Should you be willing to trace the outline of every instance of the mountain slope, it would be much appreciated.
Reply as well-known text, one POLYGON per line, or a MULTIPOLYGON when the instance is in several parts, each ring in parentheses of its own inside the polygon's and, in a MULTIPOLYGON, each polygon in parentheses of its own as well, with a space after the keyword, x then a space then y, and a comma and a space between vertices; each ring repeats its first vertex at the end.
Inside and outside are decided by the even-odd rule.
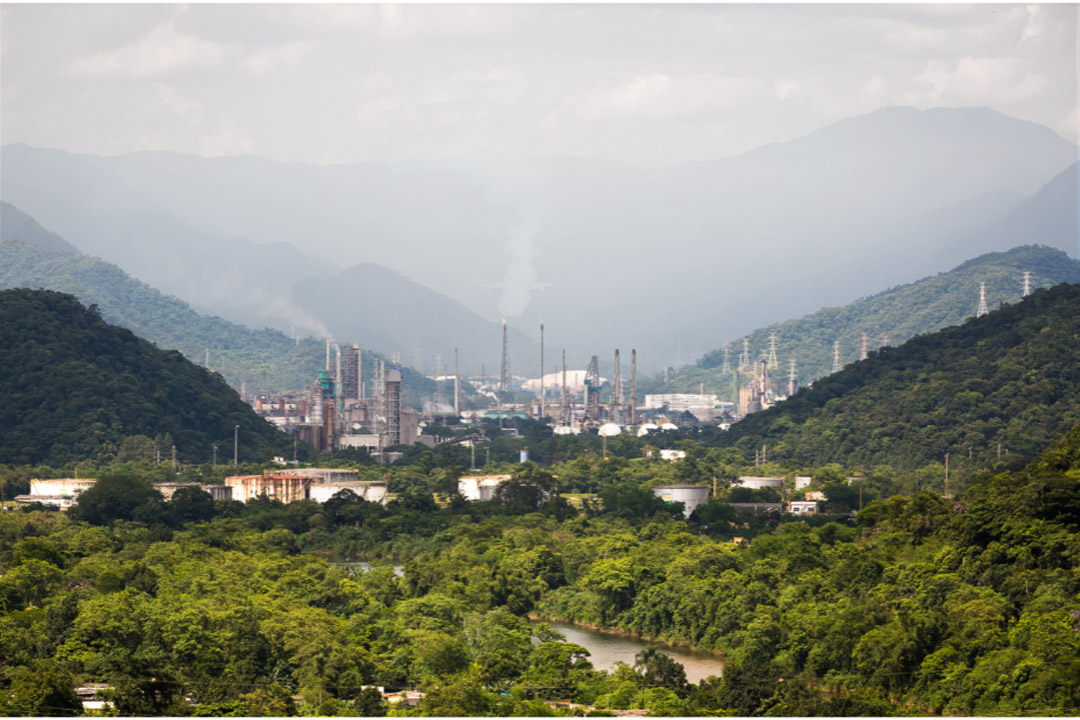
MULTIPOLYGON (((494 375, 501 352, 501 328, 496 324, 479 317, 457 302, 418 284, 388 269, 372 264, 362 264, 347 269, 326 280, 311 278, 298 282, 293 289, 293 300, 305 311, 322 319, 335 337, 363 337, 373 346, 392 351, 401 351, 403 362, 412 363, 415 348, 420 348, 429 367, 433 367, 435 354, 441 354, 444 373, 452 366, 454 348, 458 348, 462 368, 478 374, 484 362, 494 375)), ((513 358, 536 357, 539 343, 511 327, 507 334, 514 370, 513 358)))
MULTIPOLYGON (((671 365, 681 344, 683 357, 697 357, 721 338, 732 337, 781 317, 794 317, 949 267, 982 252, 1003 248, 975 236, 1076 161, 1076 147, 1046 128, 982 108, 940 109, 886 108, 732 158, 666 168, 634 168, 607 161, 555 158, 520 161, 469 156, 455 161, 313 166, 254 158, 199 158, 166 153, 139 153, 118 157, 62 156, 23 146, 4 147, 3 195, 82 247, 187 300, 234 320, 225 304, 251 300, 245 312, 280 315, 273 325, 286 330, 293 305, 273 305, 302 276, 325 277, 361 262, 385 266, 457 301, 489 321, 521 319, 529 329, 542 317, 554 347, 567 347, 572 360, 635 346, 644 365, 671 365), (205 238, 257 239, 250 251, 280 243, 294 244, 307 259, 292 263, 285 255, 249 270, 205 238), (166 274, 149 251, 160 233, 192 248, 185 256, 175 249, 177 277, 157 279, 148 272, 166 274), (96 222, 109 224, 109 235, 123 241, 105 255, 73 232, 90 235, 96 222), (155 226, 164 216, 186 226, 188 235, 155 226), (134 234, 121 219, 140 217, 140 230, 134 234)), ((1044 241, 1026 235, 1007 244, 1044 241)))
MULTIPOLYGON (((859 358, 862 332, 867 333, 869 350, 879 347, 885 334, 890 344, 896 346, 916 335, 958 324, 974 315, 978 304, 980 282, 986 282, 988 307, 1021 300, 1023 272, 1030 271, 1033 288, 1080 282, 1080 261, 1069 258, 1060 250, 1039 246, 1023 246, 1004 252, 984 254, 943 273, 891 289, 837 308, 826 308, 801 318, 762 328, 731 343, 728 363, 732 369, 737 366, 745 339, 749 342, 751 363, 767 356, 772 332, 776 334, 779 370, 774 371, 774 376, 787 378, 790 360, 795 359, 798 380, 804 386, 832 371, 834 342, 839 339, 842 365, 859 358)), ((722 372, 724 353, 721 348, 706 353, 694 367, 677 370, 667 386, 655 378, 641 384, 646 392, 696 391, 703 382, 707 391, 716 391, 731 400, 732 376, 722 372)))
POLYGON ((0 340, 6 352, 0 353, 0 452, 0 463, 60 465, 90 457, 108 460, 125 437, 172 435, 179 459, 190 462, 209 462, 213 444, 232 450, 235 425, 239 425, 239 458, 246 460, 263 460, 292 447, 292 440, 256 415, 220 377, 192 364, 175 351, 162 351, 123 328, 107 325, 95 308, 86 309, 74 297, 50 291, 18 289, 0 291, 0 340))
POLYGON ((1062 284, 1049 289, 1040 289, 1023 301, 935 333, 921 335, 900 346, 880 349, 864 360, 822 379, 771 409, 750 415, 719 436, 720 443, 750 449, 767 445, 770 459, 802 468, 833 462, 870 467, 880 464, 912 468, 943 461, 946 453, 980 463, 996 456, 1000 442, 1001 451, 1033 456, 1080 421, 1080 284, 1062 284))
POLYGON ((58 235, 47 230, 40 225, 31 217, 14 206, 6 202, 0 202, 0 242, 15 240, 40 246, 60 253, 79 254, 79 250, 58 235))
MULTIPOLYGON (((297 341, 276 330, 266 329, 257 331, 217 318, 199 314, 185 303, 129 276, 116 266, 93 257, 57 254, 44 248, 16 242, 0 244, 0 289, 19 288, 40 288, 72 294, 85 304, 96 304, 106 322, 124 327, 164 349, 177 349, 198 364, 205 364, 207 349, 211 368, 222 375, 237 389, 244 383, 249 391, 266 390, 274 392, 301 388, 312 383, 325 362, 325 346, 322 340, 304 338, 297 341)), ((434 382, 405 368, 404 389, 407 402, 414 404, 435 392, 434 382)), ((370 368, 377 354, 363 350, 364 366, 370 368)))

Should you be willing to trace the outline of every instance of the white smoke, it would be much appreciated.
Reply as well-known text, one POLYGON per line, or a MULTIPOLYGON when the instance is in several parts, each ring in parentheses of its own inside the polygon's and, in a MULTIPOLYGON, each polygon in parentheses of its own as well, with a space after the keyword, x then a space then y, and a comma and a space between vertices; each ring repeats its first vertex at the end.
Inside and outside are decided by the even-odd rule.
POLYGON ((498 305, 499 313, 507 317, 520 317, 529 305, 533 291, 547 288, 551 284, 538 282, 534 262, 539 254, 535 243, 538 232, 538 223, 531 219, 526 219, 511 229, 505 246, 509 259, 501 286, 501 294, 498 305))

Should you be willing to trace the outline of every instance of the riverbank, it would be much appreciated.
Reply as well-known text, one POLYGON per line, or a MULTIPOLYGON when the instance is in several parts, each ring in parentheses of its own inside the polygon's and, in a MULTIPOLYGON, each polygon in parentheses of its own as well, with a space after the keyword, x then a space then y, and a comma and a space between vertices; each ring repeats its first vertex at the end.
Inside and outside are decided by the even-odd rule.
POLYGON ((527 617, 531 622, 540 622, 559 623, 598 633, 637 640, 646 643, 652 643, 668 647, 684 649, 696 653, 715 656, 719 659, 726 659, 726 655, 721 652, 703 648, 687 643, 667 640, 655 637, 631 632, 621 628, 601 626, 565 618, 534 613, 529 613, 527 617))

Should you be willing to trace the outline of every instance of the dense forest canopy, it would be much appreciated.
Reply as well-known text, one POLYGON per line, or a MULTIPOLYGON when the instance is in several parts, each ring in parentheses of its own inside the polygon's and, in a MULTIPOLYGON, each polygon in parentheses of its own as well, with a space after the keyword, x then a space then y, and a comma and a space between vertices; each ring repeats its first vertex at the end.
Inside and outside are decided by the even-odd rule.
MULTIPOLYGON (((56 465, 97 456, 116 455, 125 436, 170 437, 180 460, 208 462, 216 443, 224 454, 232 455, 235 426, 239 426, 239 456, 243 459, 262 459, 292 451, 292 441, 257 415, 221 377, 191 363, 178 352, 160 350, 123 328, 107 325, 95 307, 85 308, 73 296, 42 290, 0 290, 0 336, 4 349, 0 359, 0 462, 25 465, 46 462, 56 465)), ((172 447, 161 447, 162 455, 169 457, 172 447)))
MULTIPOLYGON (((983 475, 954 500, 927 493, 873 503, 858 514, 854 527, 842 518, 774 520, 745 547, 715 538, 710 527, 662 505, 627 514, 608 506, 575 510, 557 499, 533 507, 510 498, 437 507, 427 494, 406 492, 384 508, 343 492, 328 503, 215 502, 196 489, 165 502, 130 472, 102 475, 101 492, 130 500, 123 515, 99 516, 102 497, 66 515, 39 511, 0 514, 0 702, 8 714, 71 714, 79 708, 70 691, 76 682, 103 682, 120 715, 549 715, 545 701, 568 700, 603 709, 643 708, 653 715, 751 715, 1070 714, 1080 702, 1080 426, 1023 471, 983 475), (678 665, 642 651, 635 664, 604 673, 592 668, 587 651, 529 619, 561 618, 716 650, 726 655, 724 676, 688 684, 678 665), (324 556, 404 561, 403 578, 385 566, 361 573, 328 563, 324 556), (386 705, 371 685, 425 692, 417 708, 386 705)), ((536 469, 522 466, 521 484, 545 482, 536 469)), ((611 487, 629 487, 616 475, 611 487)))
POLYGON ((888 347, 872 353, 867 359, 821 379, 773 408, 749 416, 724 433, 714 432, 711 439, 722 446, 733 446, 749 450, 767 445, 770 458, 787 465, 820 465, 832 462, 869 467, 880 465, 909 468, 944 459, 945 454, 985 462, 1003 453, 1036 454, 1080 420, 1080 284, 1062 284, 958 326, 912 339, 900 347, 888 347))

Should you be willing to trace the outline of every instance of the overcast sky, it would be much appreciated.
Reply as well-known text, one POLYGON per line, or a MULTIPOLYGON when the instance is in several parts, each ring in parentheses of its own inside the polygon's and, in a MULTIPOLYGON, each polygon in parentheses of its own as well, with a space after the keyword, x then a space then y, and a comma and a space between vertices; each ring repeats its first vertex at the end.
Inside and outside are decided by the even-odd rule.
POLYGON ((512 158, 563 155, 598 157, 642 164, 671 163, 729 156, 769 142, 789 140, 837 120, 889 105, 964 107, 985 105, 1013 116, 1045 124, 1070 140, 1077 141, 1077 5, 3 5, 0 11, 1 140, 106 155, 142 150, 163 150, 210 155, 251 153, 285 161, 325 163, 443 157, 490 150, 512 158))

